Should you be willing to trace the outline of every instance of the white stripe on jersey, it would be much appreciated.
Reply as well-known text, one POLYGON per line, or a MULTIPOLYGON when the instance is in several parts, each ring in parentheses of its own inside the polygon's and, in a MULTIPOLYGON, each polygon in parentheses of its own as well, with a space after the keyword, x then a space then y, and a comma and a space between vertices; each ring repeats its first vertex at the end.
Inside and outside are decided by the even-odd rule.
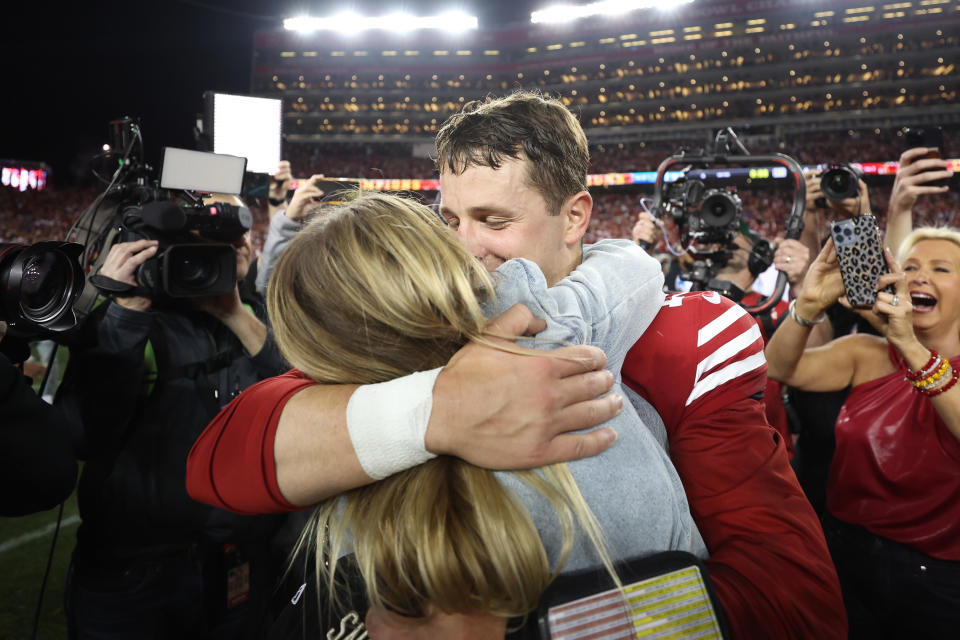
POLYGON ((742 317, 749 315, 738 305, 732 305, 722 314, 700 329, 698 333, 697 346, 699 347, 705 344, 711 340, 742 317))
POLYGON ((745 349, 758 340, 762 340, 762 336, 758 325, 755 322, 750 328, 721 346, 705 358, 699 362, 696 371, 694 386, 699 383, 704 372, 710 370, 736 355, 736 354, 745 349))
POLYGON ((755 369, 762 367, 766 361, 762 351, 743 360, 737 361, 711 374, 702 380, 697 382, 686 401, 685 406, 689 405, 698 398, 726 382, 755 369))

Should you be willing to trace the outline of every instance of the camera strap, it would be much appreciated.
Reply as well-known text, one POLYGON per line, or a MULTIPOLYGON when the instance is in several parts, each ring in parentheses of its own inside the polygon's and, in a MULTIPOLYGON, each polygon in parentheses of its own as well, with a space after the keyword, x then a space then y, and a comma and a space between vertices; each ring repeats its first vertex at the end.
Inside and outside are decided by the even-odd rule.
POLYGON ((105 295, 115 297, 124 297, 143 296, 148 297, 152 294, 148 289, 135 285, 128 284, 100 274, 96 274, 89 277, 89 282, 98 290, 105 295))

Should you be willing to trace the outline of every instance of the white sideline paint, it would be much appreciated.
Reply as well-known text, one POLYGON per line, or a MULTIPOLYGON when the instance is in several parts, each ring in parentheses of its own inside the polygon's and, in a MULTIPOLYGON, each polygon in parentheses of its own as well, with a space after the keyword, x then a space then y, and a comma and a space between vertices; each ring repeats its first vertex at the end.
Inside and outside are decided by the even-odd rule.
MULTIPOLYGON (((6 541, 0 544, 0 554, 13 550, 36 539, 46 536, 52 533, 57 523, 53 522, 35 530, 21 535, 6 541)), ((77 515, 72 515, 62 520, 61 525, 61 529, 65 529, 79 523, 81 518, 77 515)))

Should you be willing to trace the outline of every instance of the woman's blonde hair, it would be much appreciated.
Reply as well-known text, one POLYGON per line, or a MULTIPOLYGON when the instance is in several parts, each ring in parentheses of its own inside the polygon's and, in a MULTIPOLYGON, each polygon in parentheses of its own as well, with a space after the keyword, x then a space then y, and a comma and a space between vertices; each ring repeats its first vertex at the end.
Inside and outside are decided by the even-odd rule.
POLYGON ((951 242, 960 248, 960 231, 950 227, 919 227, 906 236, 901 243, 897 253, 897 261, 902 263, 909 251, 920 242, 926 240, 945 240, 951 242))
MULTIPOLYGON (((481 264, 453 238, 433 211, 411 200, 383 194, 363 194, 347 204, 324 209, 295 237, 277 263, 268 288, 268 308, 279 348, 290 364, 321 383, 374 383, 443 365, 468 340, 484 340, 483 298, 493 296, 493 282, 481 264)), ((575 516, 596 547, 607 568, 613 573, 600 529, 565 464, 519 473, 525 481, 543 493, 555 507, 563 529, 563 543, 558 566, 552 568, 529 513, 491 472, 452 457, 440 456, 424 464, 324 502, 315 511, 297 547, 315 543, 317 575, 335 597, 337 560, 343 550, 353 548, 371 603, 411 616, 423 615, 429 604, 445 612, 490 612, 507 618, 530 613, 573 547, 575 516)))

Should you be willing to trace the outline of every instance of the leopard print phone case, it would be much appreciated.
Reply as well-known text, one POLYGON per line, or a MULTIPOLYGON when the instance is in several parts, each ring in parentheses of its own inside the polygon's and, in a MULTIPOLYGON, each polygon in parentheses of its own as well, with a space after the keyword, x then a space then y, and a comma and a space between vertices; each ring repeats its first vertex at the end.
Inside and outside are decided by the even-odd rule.
POLYGON ((876 300, 876 284, 879 277, 889 271, 883 253, 875 217, 869 213, 838 221, 831 224, 831 234, 836 248, 839 266, 848 301, 855 308, 871 308, 876 300))

